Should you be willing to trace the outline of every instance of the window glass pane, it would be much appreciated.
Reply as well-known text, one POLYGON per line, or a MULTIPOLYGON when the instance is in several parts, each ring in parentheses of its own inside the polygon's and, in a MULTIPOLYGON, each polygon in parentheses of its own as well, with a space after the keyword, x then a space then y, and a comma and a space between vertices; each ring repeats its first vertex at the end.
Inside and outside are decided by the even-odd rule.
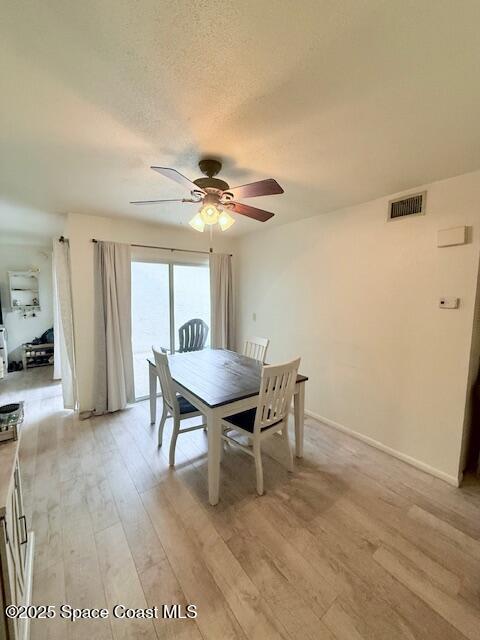
POLYGON ((165 264, 144 262, 132 262, 131 268, 132 282, 132 340, 134 367, 135 395, 137 399, 147 396, 149 392, 148 375, 148 366, 145 358, 152 356, 151 346, 170 348, 169 282, 169 266, 165 264))
MULTIPOLYGON (((200 265, 174 265, 174 307, 175 329, 175 349, 179 349, 179 340, 178 331, 180 326, 191 319, 198 318, 204 320, 210 329, 210 287, 209 270, 208 266, 200 265)), ((207 341, 205 346, 210 346, 210 332, 209 330, 207 341)))

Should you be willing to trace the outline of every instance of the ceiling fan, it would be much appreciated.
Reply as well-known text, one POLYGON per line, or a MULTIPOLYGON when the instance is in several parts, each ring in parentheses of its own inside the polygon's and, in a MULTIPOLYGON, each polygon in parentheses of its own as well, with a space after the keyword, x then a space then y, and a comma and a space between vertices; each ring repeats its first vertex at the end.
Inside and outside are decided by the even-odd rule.
POLYGON ((282 187, 272 178, 232 188, 223 180, 214 177, 220 172, 222 165, 220 161, 213 159, 202 159, 199 163, 200 170, 206 176, 191 181, 176 170, 171 168, 152 166, 151 169, 173 180, 190 191, 190 198, 159 200, 135 201, 130 204, 145 205, 167 202, 178 202, 197 203, 202 205, 199 211, 188 224, 198 231, 203 232, 206 225, 213 225, 218 223, 223 232, 234 224, 235 220, 229 213, 229 211, 240 214, 264 223, 275 215, 273 213, 238 202, 237 199, 285 193, 282 187))

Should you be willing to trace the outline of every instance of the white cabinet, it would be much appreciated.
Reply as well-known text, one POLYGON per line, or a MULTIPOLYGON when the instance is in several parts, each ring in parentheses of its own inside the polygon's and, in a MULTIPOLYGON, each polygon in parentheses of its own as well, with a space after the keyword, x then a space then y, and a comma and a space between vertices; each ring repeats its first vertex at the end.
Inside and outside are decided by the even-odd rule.
POLYGON ((0 597, 0 640, 26 640, 29 635, 29 625, 27 619, 11 619, 6 617, 5 608, 12 604, 18 606, 31 604, 32 573, 34 538, 33 532, 28 531, 28 524, 24 513, 20 470, 18 460, 18 451, 20 439, 0 445, 0 578, 1 582, 0 597))

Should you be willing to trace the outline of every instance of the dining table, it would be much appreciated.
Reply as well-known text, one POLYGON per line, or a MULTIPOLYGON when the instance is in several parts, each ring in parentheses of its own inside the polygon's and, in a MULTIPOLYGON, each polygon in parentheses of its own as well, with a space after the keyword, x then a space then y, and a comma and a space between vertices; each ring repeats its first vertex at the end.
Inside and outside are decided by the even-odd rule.
MULTIPOLYGON (((207 425, 208 447, 208 485, 209 501, 211 505, 216 505, 219 500, 220 470, 222 438, 221 420, 229 415, 235 414, 257 406, 260 387, 263 363, 229 350, 207 348, 203 350, 172 354, 168 356, 171 377, 175 390, 199 410, 205 417, 207 425)), ((298 373, 293 396, 295 436, 295 453, 298 458, 303 457, 305 383, 309 378, 298 373)), ((153 358, 148 360, 149 374, 150 422, 155 425, 156 419, 157 393, 157 372, 153 358)))

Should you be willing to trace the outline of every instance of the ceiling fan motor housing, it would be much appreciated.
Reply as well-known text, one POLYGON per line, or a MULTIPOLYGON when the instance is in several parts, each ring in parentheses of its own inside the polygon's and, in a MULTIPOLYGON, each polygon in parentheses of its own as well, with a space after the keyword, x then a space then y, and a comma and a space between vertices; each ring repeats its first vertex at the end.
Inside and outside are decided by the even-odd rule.
POLYGON ((207 158, 199 161, 199 167, 202 173, 208 177, 204 178, 199 178, 193 181, 200 188, 206 190, 212 190, 213 193, 217 192, 221 192, 229 189, 229 185, 224 181, 215 177, 220 171, 222 167, 222 163, 220 161, 213 159, 207 158))
POLYGON ((199 161, 199 167, 202 173, 210 178, 211 178, 219 173, 222 167, 222 163, 218 160, 206 158, 199 161))
POLYGON ((211 177, 205 178, 199 178, 193 181, 200 188, 206 190, 212 189, 216 191, 224 191, 229 189, 228 183, 220 179, 211 177))

